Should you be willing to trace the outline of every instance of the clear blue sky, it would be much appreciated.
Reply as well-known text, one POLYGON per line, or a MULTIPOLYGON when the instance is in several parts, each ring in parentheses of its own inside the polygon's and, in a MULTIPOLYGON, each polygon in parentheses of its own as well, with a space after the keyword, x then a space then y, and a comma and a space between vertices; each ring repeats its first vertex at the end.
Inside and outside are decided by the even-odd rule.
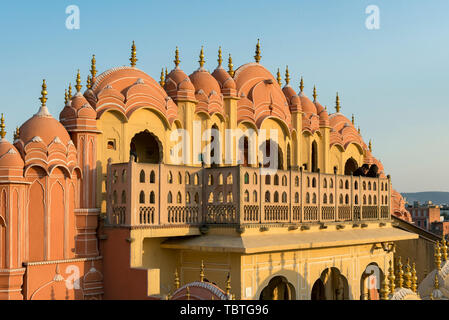
POLYGON ((181 66, 188 74, 196 68, 200 46, 205 45, 206 68, 215 69, 217 47, 221 45, 225 56, 232 52, 235 67, 253 60, 255 43, 260 37, 262 48, 262 62, 272 73, 288 64, 293 79, 292 84, 297 88, 300 75, 304 76, 307 94, 311 96, 313 85, 317 86, 320 103, 333 109, 336 90, 340 93, 343 113, 350 117, 353 112, 366 142, 372 137, 374 155, 382 161, 388 173, 392 175, 394 188, 402 192, 427 191, 449 191, 449 146, 448 131, 449 107, 449 0, 409 0, 269 1, 265 0, 215 1, 61 1, 10 1, 2 3, 0 14, 1 44, 0 57, 2 108, 7 121, 8 139, 12 140, 12 130, 33 115, 39 107, 40 86, 43 78, 47 79, 49 96, 48 107, 56 118, 63 107, 64 88, 75 79, 76 69, 81 68, 83 83, 89 71, 91 54, 96 54, 99 72, 111 67, 129 64, 130 43, 135 39, 138 50, 138 66, 158 80, 162 66, 172 69, 174 48, 179 45, 181 53, 181 66), (81 30, 66 30, 66 7, 72 4, 78 5, 81 13, 81 30), (365 29, 365 8, 372 4, 380 7, 380 30, 365 29))

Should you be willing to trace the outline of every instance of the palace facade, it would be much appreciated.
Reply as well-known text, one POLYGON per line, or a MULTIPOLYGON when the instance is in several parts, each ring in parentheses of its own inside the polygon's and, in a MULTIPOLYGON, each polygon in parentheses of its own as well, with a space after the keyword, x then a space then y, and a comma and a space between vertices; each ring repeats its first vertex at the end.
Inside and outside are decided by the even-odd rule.
MULTIPOLYGON (((199 68, 188 76, 181 68, 179 52, 176 48, 173 71, 162 70, 159 83, 137 67, 136 49, 133 42, 129 67, 116 67, 97 75, 96 60, 93 56, 86 90, 82 92, 81 77, 78 71, 74 95, 70 85, 58 121, 47 111, 46 84, 44 80, 40 110, 16 131, 13 144, 6 141, 3 121, 0 155, 1 184, 0 189, 0 298, 6 299, 161 299, 180 296, 178 291, 191 282, 192 294, 206 286, 217 297, 227 296, 231 287, 236 299, 379 299, 380 287, 374 290, 370 284, 383 282, 397 242, 418 239, 417 235, 392 226, 392 215, 411 220, 402 198, 395 190, 380 161, 373 156, 371 142, 367 145, 353 122, 343 115, 338 94, 333 114, 320 104, 315 86, 312 100, 305 95, 302 77, 298 94, 291 85, 287 67, 283 86, 279 70, 275 78, 261 63, 260 44, 256 46, 255 62, 244 64, 235 70, 230 54, 226 71, 219 48, 218 65, 212 73, 206 70, 203 48, 200 53, 199 68), (380 167, 377 178, 356 177, 351 174, 364 163, 380 167), (277 150, 276 170, 268 175, 263 169, 269 150, 277 150), (173 162, 177 145, 182 145, 183 164, 173 162), (264 143, 255 146, 248 132, 264 143), (229 162, 225 160, 228 150, 234 151, 229 162), (185 133, 181 138, 176 134, 180 129, 185 133), (228 137, 227 130, 238 134, 228 137), (217 148, 208 149, 212 141, 217 148), (205 137, 197 143, 196 136, 205 137)), ((210 298, 199 292, 197 298, 210 298)))

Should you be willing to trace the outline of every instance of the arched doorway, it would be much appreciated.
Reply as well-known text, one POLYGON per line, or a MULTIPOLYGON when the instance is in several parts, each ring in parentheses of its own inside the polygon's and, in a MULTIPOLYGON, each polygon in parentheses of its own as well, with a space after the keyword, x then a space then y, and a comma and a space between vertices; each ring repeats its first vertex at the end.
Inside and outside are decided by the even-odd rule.
POLYGON ((283 153, 281 147, 274 141, 270 139, 265 142, 260 146, 260 150, 263 154, 264 158, 262 162, 262 166, 266 168, 270 167, 271 168, 276 168, 280 170, 283 170, 283 153), (271 164, 271 149, 273 149, 273 151, 277 150, 278 157, 277 158, 277 167, 276 164, 271 164))
POLYGON ((296 295, 295 290, 292 284, 288 282, 286 278, 282 276, 276 276, 270 280, 267 286, 261 292, 259 300, 296 300, 296 295))
POLYGON ((340 272, 337 268, 331 267, 333 268, 328 268, 322 272, 320 278, 316 280, 312 288, 311 297, 312 300, 349 300, 349 288, 347 279, 340 272))
POLYGON ((220 150, 215 150, 221 147, 220 140, 219 131, 218 127, 215 123, 212 127, 212 129, 215 134, 215 135, 213 133, 211 136, 210 144, 211 148, 210 153, 210 166, 213 168, 218 167, 219 163, 220 163, 220 159, 215 159, 216 157, 216 153, 218 158, 219 158, 220 152, 220 150), (216 134, 217 136, 217 141, 215 141, 215 136, 216 134))
POLYGON ((312 146, 311 162, 311 166, 312 172, 318 172, 318 149, 316 141, 313 141, 312 146))
POLYGON ((243 160, 242 166, 247 167, 249 166, 249 140, 247 136, 244 136, 240 138, 239 143, 239 150, 241 162, 243 160))
POLYGON ((163 152, 162 145, 160 141, 155 135, 151 133, 147 130, 146 130, 135 135, 132 139, 130 145, 130 155, 134 155, 136 158, 135 162, 144 163, 159 163, 162 161, 163 157, 162 158, 163 152))
POLYGON ((351 158, 350 158, 346 161, 345 166, 345 175, 352 175, 357 169, 359 167, 355 159, 351 158))
POLYGON ((370 263, 365 269, 361 276, 360 285, 360 300, 380 300, 380 292, 381 284, 384 278, 384 274, 383 272, 376 263, 370 263))

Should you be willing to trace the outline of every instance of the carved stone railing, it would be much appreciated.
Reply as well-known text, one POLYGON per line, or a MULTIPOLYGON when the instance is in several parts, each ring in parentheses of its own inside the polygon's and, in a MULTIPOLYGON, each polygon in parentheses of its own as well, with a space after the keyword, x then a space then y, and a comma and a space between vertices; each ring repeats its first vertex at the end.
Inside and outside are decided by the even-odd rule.
POLYGON ((262 175, 259 168, 237 166, 212 168, 194 167, 129 162, 118 164, 108 164, 107 192, 108 216, 108 223, 114 225, 140 226, 226 224, 303 223, 315 223, 390 220, 391 208, 391 181, 387 178, 370 178, 305 172, 297 170, 277 170, 273 175, 262 175))

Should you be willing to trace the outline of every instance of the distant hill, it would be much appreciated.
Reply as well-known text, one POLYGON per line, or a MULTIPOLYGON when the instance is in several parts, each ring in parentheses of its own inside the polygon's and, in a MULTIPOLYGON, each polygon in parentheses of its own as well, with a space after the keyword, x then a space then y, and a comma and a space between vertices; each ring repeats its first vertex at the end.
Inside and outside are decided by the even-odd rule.
POLYGON ((449 192, 417 192, 415 193, 401 193, 401 194, 406 200, 409 204, 413 204, 414 201, 418 201, 422 204, 430 200, 434 204, 438 205, 445 204, 449 204, 449 192))

